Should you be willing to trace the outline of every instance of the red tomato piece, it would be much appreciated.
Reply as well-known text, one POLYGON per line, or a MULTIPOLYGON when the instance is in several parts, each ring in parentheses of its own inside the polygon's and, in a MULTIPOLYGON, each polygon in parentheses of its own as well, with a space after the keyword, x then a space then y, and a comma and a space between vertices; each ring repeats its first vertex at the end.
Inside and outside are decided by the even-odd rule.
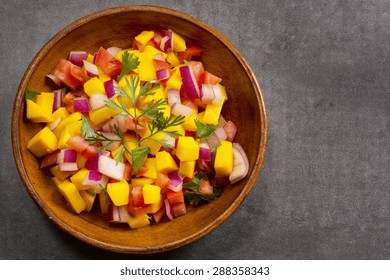
POLYGON ((157 71, 161 70, 166 69, 170 70, 172 67, 172 65, 168 63, 163 60, 157 59, 153 59, 153 63, 156 71, 157 71))
POLYGON ((160 223, 165 216, 166 215, 165 206, 163 205, 158 211, 152 214, 154 222, 157 224, 160 223))
POLYGON ((148 213, 151 211, 151 207, 150 205, 138 206, 134 205, 134 202, 130 197, 129 202, 127 205, 127 208, 130 215, 134 217, 143 215, 148 213))
POLYGON ((144 207, 145 205, 142 191, 142 187, 134 187, 131 192, 131 194, 132 200, 135 206, 140 207, 144 207))
POLYGON ((203 178, 200 181, 198 189, 198 193, 201 194, 212 194, 213 192, 213 187, 208 180, 207 180, 203 178))
POLYGON ((93 146, 88 146, 81 154, 89 160, 94 160, 94 159, 96 156, 97 151, 97 147, 93 146))
POLYGON ((185 215, 187 212, 186 206, 184 202, 179 202, 181 203, 177 203, 172 205, 171 204, 173 212, 175 217, 177 217, 185 215))
POLYGON ((48 154, 44 157, 42 162, 41 163, 40 168, 43 169, 50 166, 55 165, 57 161, 57 156, 60 151, 61 150, 56 150, 48 154))
POLYGON ((55 76, 64 84, 68 87, 74 90, 83 83, 84 79, 84 72, 82 68, 77 66, 73 64, 68 60, 62 58, 51 72, 50 74, 55 76))
POLYGON ((156 46, 160 46, 161 42, 161 41, 164 36, 161 32, 157 31, 154 31, 154 35, 153 39, 156 45, 156 46))
POLYGON ((166 196, 168 200, 171 205, 176 203, 180 203, 184 202, 184 195, 182 191, 177 192, 171 191, 173 192, 167 192, 166 196))
POLYGON ((215 85, 221 82, 222 80, 222 79, 214 75, 207 71, 204 71, 201 75, 199 79, 199 84, 210 84, 215 85))
POLYGON ((132 168, 131 164, 128 162, 123 163, 125 164, 124 179, 128 181, 131 180, 131 176, 132 168))
POLYGON ((169 178, 167 174, 159 173, 158 174, 154 184, 160 187, 160 188, 164 188, 168 186, 171 182, 171 180, 169 178))
POLYGON ((82 137, 78 135, 71 137, 67 142, 67 143, 71 149, 75 150, 77 153, 81 153, 85 151, 89 146, 89 145, 86 140, 82 137))
POLYGON ((231 142, 233 142, 234 139, 237 132, 237 127, 233 122, 229 121, 227 121, 223 126, 223 128, 225 131, 227 135, 227 140, 231 142))
POLYGON ((189 61, 195 56, 199 56, 203 51, 203 49, 195 45, 194 45, 186 48, 186 50, 182 52, 178 52, 178 57, 181 64, 184 60, 189 61))
POLYGON ((201 75, 204 70, 202 62, 194 61, 190 61, 189 64, 196 80, 198 82, 201 75))
POLYGON ((122 68, 122 63, 118 60, 105 49, 101 46, 98 51, 96 56, 95 63, 104 73, 113 78, 114 78, 121 72, 122 68))

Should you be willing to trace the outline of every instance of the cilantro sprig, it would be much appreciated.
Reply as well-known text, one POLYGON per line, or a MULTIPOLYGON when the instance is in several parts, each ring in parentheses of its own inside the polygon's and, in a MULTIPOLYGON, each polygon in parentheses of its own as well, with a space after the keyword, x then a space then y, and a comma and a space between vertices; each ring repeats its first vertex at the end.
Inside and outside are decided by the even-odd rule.
POLYGON ((190 182, 183 184, 184 196, 186 200, 187 201, 192 205, 198 205, 200 202, 205 201, 209 202, 210 201, 221 195, 223 191, 223 188, 218 188, 214 187, 213 189, 213 193, 209 194, 202 194, 198 193, 200 182, 203 178, 207 177, 207 174, 203 173, 197 173, 190 182))
POLYGON ((197 135, 200 139, 201 142, 206 140, 218 127, 219 129, 220 124, 215 124, 217 125, 211 124, 204 124, 198 120, 196 118, 195 120, 195 124, 197 128, 197 135))
POLYGON ((138 68, 140 62, 139 61, 138 57, 134 56, 134 54, 132 54, 130 55, 128 51, 125 51, 122 55, 122 69, 120 73, 117 77, 117 82, 119 82, 123 77, 125 75, 131 71, 136 69, 137 68, 138 68))
POLYGON ((27 89, 25 92, 25 98, 26 102, 28 100, 34 100, 36 96, 41 94, 40 92, 27 89))

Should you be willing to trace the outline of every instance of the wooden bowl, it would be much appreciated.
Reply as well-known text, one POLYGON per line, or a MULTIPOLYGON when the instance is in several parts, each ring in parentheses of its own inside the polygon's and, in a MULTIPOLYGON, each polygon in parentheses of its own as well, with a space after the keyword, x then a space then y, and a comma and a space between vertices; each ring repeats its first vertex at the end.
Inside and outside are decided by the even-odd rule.
POLYGON ((264 101, 260 88, 252 71, 242 55, 223 35, 208 25, 197 19, 181 12, 165 8, 146 6, 128 6, 104 10, 84 17, 67 26, 56 35, 40 50, 27 69, 20 84, 15 100, 12 118, 12 137, 13 151, 18 170, 30 196, 50 220, 66 232, 91 245, 111 251, 123 253, 155 253, 174 249, 192 242, 202 237, 220 225, 238 208, 255 184, 263 162, 266 150, 268 125, 264 101), (235 185, 227 187, 222 195, 211 203, 196 207, 189 207, 187 214, 172 221, 133 230, 126 226, 110 225, 97 209, 94 213, 77 215, 72 213, 52 182, 50 174, 39 169, 39 160, 26 149, 28 140, 41 128, 42 124, 33 124, 26 119, 25 110, 24 93, 26 89, 45 91, 52 90, 44 77, 56 64, 60 58, 66 58, 71 50, 83 50, 92 53, 102 46, 106 47, 115 46, 126 48, 132 46, 132 38, 144 30, 153 29, 159 30, 171 28, 189 41, 202 47, 204 51, 201 57, 206 69, 222 78, 222 83, 226 88, 229 98, 223 109, 223 115, 234 122, 238 127, 239 131, 236 139, 245 149, 249 159, 250 169, 247 177, 235 185))

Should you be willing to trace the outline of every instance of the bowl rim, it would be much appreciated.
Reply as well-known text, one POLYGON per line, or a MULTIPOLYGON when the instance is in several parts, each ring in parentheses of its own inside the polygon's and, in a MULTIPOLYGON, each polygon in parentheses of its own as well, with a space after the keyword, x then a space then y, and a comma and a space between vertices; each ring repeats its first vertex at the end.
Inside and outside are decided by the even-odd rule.
POLYGON ((14 101, 11 130, 12 144, 14 158, 18 172, 30 196, 47 217, 57 226, 67 233, 81 241, 98 248, 120 253, 139 254, 143 254, 158 253, 175 249, 198 240, 216 228, 229 218, 245 199, 255 184, 260 173, 265 157, 268 141, 268 118, 264 100, 260 86, 254 74, 246 60, 240 52, 224 35, 208 24, 197 18, 183 12, 169 8, 159 6, 145 5, 128 5, 110 8, 94 12, 78 19, 63 28, 48 41, 39 51, 28 66, 20 82, 14 101), (119 245, 111 244, 94 239, 74 229, 66 224, 44 205, 43 201, 39 197, 28 177, 27 173, 22 160, 20 145, 18 121, 23 112, 20 112, 24 97, 24 93, 27 85, 39 62, 55 44, 70 32, 86 23, 90 22, 101 17, 118 13, 129 12, 136 12, 138 11, 155 12, 172 15, 183 20, 188 21, 212 34, 232 52, 245 70, 256 92, 256 98, 260 108, 261 138, 258 144, 258 152, 252 172, 247 175, 248 180, 246 185, 228 208, 215 220, 204 228, 191 235, 167 244, 144 248, 134 247, 124 247, 119 245))

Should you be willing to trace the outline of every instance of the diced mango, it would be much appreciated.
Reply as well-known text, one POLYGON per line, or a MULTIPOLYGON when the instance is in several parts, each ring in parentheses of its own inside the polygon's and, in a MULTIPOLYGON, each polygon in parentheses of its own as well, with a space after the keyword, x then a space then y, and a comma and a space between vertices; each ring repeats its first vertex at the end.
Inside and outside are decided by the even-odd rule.
POLYGON ((184 39, 176 33, 174 32, 172 32, 173 40, 173 50, 177 52, 182 52, 186 50, 186 43, 184 39))
POLYGON ((133 229, 135 229, 139 228, 144 227, 150 224, 149 216, 146 214, 142 214, 144 215, 134 216, 136 217, 129 216, 129 218, 128 222, 129 226, 133 229))
POLYGON ((84 156, 80 153, 78 153, 77 156, 76 160, 78 169, 80 169, 84 168, 86 163, 88 159, 88 158, 84 156))
MULTIPOLYGON (((162 145, 152 139, 158 140, 162 140, 165 139, 165 133, 159 132, 149 138, 142 141, 140 145, 145 147, 149 147, 150 149, 150 154, 154 155, 160 150, 161 146, 162 145)), ((142 135, 142 138, 146 138, 146 137, 150 136, 150 130, 147 129, 142 135)))
POLYGON ((27 145, 27 149, 34 154, 38 158, 43 156, 57 149, 58 142, 57 138, 53 132, 47 127, 45 127, 37 133, 34 137, 29 140, 27 145))
POLYGON ((42 109, 47 115, 51 115, 53 112, 54 97, 54 93, 50 92, 41 92, 41 94, 36 96, 36 98, 35 103, 42 108, 42 109))
POLYGON ((178 170, 178 167, 175 161, 171 155, 171 154, 166 151, 161 151, 157 153, 156 154, 156 162, 157 172, 167 174, 176 170, 178 170))
POLYGON ((142 192, 145 205, 146 204, 151 204, 158 203, 161 199, 161 189, 160 187, 155 185, 147 184, 142 188, 142 192))
POLYGON ((59 139, 58 144, 58 149, 64 149, 69 148, 69 145, 67 144, 68 140, 74 136, 79 135, 81 135, 81 130, 82 122, 83 121, 79 120, 68 125, 64 128, 59 139))
POLYGON ((197 127, 195 123, 195 119, 197 119, 197 113, 195 113, 191 115, 190 116, 185 118, 184 123, 182 125, 185 130, 190 131, 197 131, 197 127))
POLYGON ((155 179, 157 178, 157 171, 156 162, 156 158, 146 158, 143 164, 147 169, 147 171, 142 175, 145 177, 155 179))
MULTIPOLYGON (((123 49, 119 51, 115 56, 115 58, 121 62, 123 62, 122 58, 123 54, 127 51, 131 57, 131 55, 132 55, 136 57, 140 56, 139 55, 139 50, 127 49, 123 49)), ((136 68, 135 70, 137 70, 136 68)))
POLYGON ((97 77, 93 77, 84 83, 84 92, 89 96, 91 96, 96 93, 105 93, 104 82, 97 77))
POLYGON ((198 144, 193 137, 187 136, 180 136, 178 139, 176 152, 176 156, 181 160, 179 161, 188 161, 197 160, 199 156, 199 146, 198 144))
POLYGON ((87 59, 86 60, 91 63, 95 62, 94 61, 94 56, 91 54, 87 54, 87 59))
MULTIPOLYGON (((128 134, 124 136, 126 141, 125 146, 125 148, 130 152, 134 149, 138 147, 138 143, 137 138, 133 135, 128 134)), ((124 152, 124 155, 128 162, 132 163, 132 157, 130 153, 126 152, 124 152)))
POLYGON ((160 194, 160 198, 158 202, 150 204, 150 209, 149 213, 153 213, 152 214, 157 212, 161 208, 163 204, 163 200, 161 195, 160 194))
POLYGON ((68 180, 65 180, 65 181, 58 185, 58 189, 61 194, 63 195, 71 209, 77 213, 79 214, 81 212, 86 209, 86 204, 84 200, 77 189, 75 185, 68 180))
POLYGON ((224 86, 220 84, 215 85, 218 86, 221 92, 223 97, 224 97, 224 102, 228 99, 227 96, 226 90, 224 86))
POLYGON ((75 185, 78 190, 86 190, 90 187, 86 185, 83 185, 82 183, 89 171, 87 169, 83 168, 83 169, 78 170, 75 174, 70 177, 70 181, 75 185))
POLYGON ((67 178, 75 173, 74 171, 60 171, 58 165, 52 166, 49 170, 52 175, 60 181, 63 181, 67 179, 67 178))
POLYGON ((178 124, 180 125, 172 126, 168 127, 166 130, 166 131, 171 132, 175 132, 180 135, 183 136, 185 136, 185 130, 183 126, 183 124, 178 124))
POLYGON ((128 182, 124 179, 120 181, 113 183, 108 183, 107 186, 107 192, 113 202, 115 206, 119 206, 128 204, 129 194, 130 191, 128 182))
POLYGON ((202 121, 205 124, 218 124, 219 119, 223 104, 223 103, 219 104, 207 104, 202 121))
POLYGON ((165 53, 154 47, 149 45, 147 45, 142 52, 139 53, 139 59, 140 63, 138 67, 138 72, 140 80, 143 81, 155 80, 156 78, 156 73, 154 65, 153 60, 156 54, 160 54, 164 56, 164 59, 167 55, 165 53))
POLYGON ((53 122, 53 118, 52 118, 51 114, 49 114, 44 110, 37 104, 33 101, 29 99, 27 99, 26 117, 30 120, 35 123, 42 122, 53 122))
POLYGON ((118 113, 118 111, 109 109, 109 108, 105 106, 103 107, 89 112, 89 117, 92 123, 96 125, 98 125, 107 120, 118 113))
POLYGON ((88 193, 90 192, 83 190, 79 192, 84 201, 86 205, 85 211, 87 211, 89 213, 91 211, 93 204, 95 200, 96 195, 88 193))
POLYGON ((145 105, 152 101, 156 101, 160 99, 165 100, 166 100, 166 96, 165 92, 164 87, 160 85, 154 92, 154 94, 146 96, 143 100, 139 100, 139 104, 140 106, 145 105))
POLYGON ((217 176, 229 176, 233 169, 233 147, 231 142, 227 141, 221 141, 221 145, 217 147, 214 165, 214 168, 217 176))
POLYGON ((59 139, 65 127, 72 123, 76 122, 80 120, 82 115, 80 112, 74 112, 62 120, 53 131, 53 132, 56 136, 59 139))
POLYGON ((185 177, 192 178, 194 173, 196 162, 195 160, 190 160, 192 161, 181 161, 180 163, 179 174, 185 177))
POLYGON ((179 68, 181 67, 177 67, 175 70, 175 71, 167 81, 166 86, 166 90, 171 89, 176 89, 180 90, 181 87, 183 82, 182 81, 182 80, 179 68))
POLYGON ((148 41, 154 37, 154 32, 152 31, 142 31, 140 34, 135 37, 135 40, 143 45, 145 45, 148 41))
MULTIPOLYGON (((102 69, 98 67, 98 70, 99 80, 103 82, 103 84, 106 80, 107 81, 111 79, 111 77, 105 73, 102 69)), ((103 91, 102 93, 104 93, 103 91)))
POLYGON ((155 179, 143 177, 137 177, 139 178, 135 178, 131 179, 131 186, 132 188, 137 187, 142 187, 147 184, 153 184, 155 181, 155 179))
POLYGON ((59 118, 61 118, 61 120, 63 120, 69 116, 70 114, 68 110, 64 107, 62 107, 58 108, 55 112, 53 112, 51 116, 54 121, 59 118))
POLYGON ((174 52, 168 52, 166 60, 173 66, 175 67, 176 66, 180 64, 179 58, 178 57, 176 53, 174 52))

